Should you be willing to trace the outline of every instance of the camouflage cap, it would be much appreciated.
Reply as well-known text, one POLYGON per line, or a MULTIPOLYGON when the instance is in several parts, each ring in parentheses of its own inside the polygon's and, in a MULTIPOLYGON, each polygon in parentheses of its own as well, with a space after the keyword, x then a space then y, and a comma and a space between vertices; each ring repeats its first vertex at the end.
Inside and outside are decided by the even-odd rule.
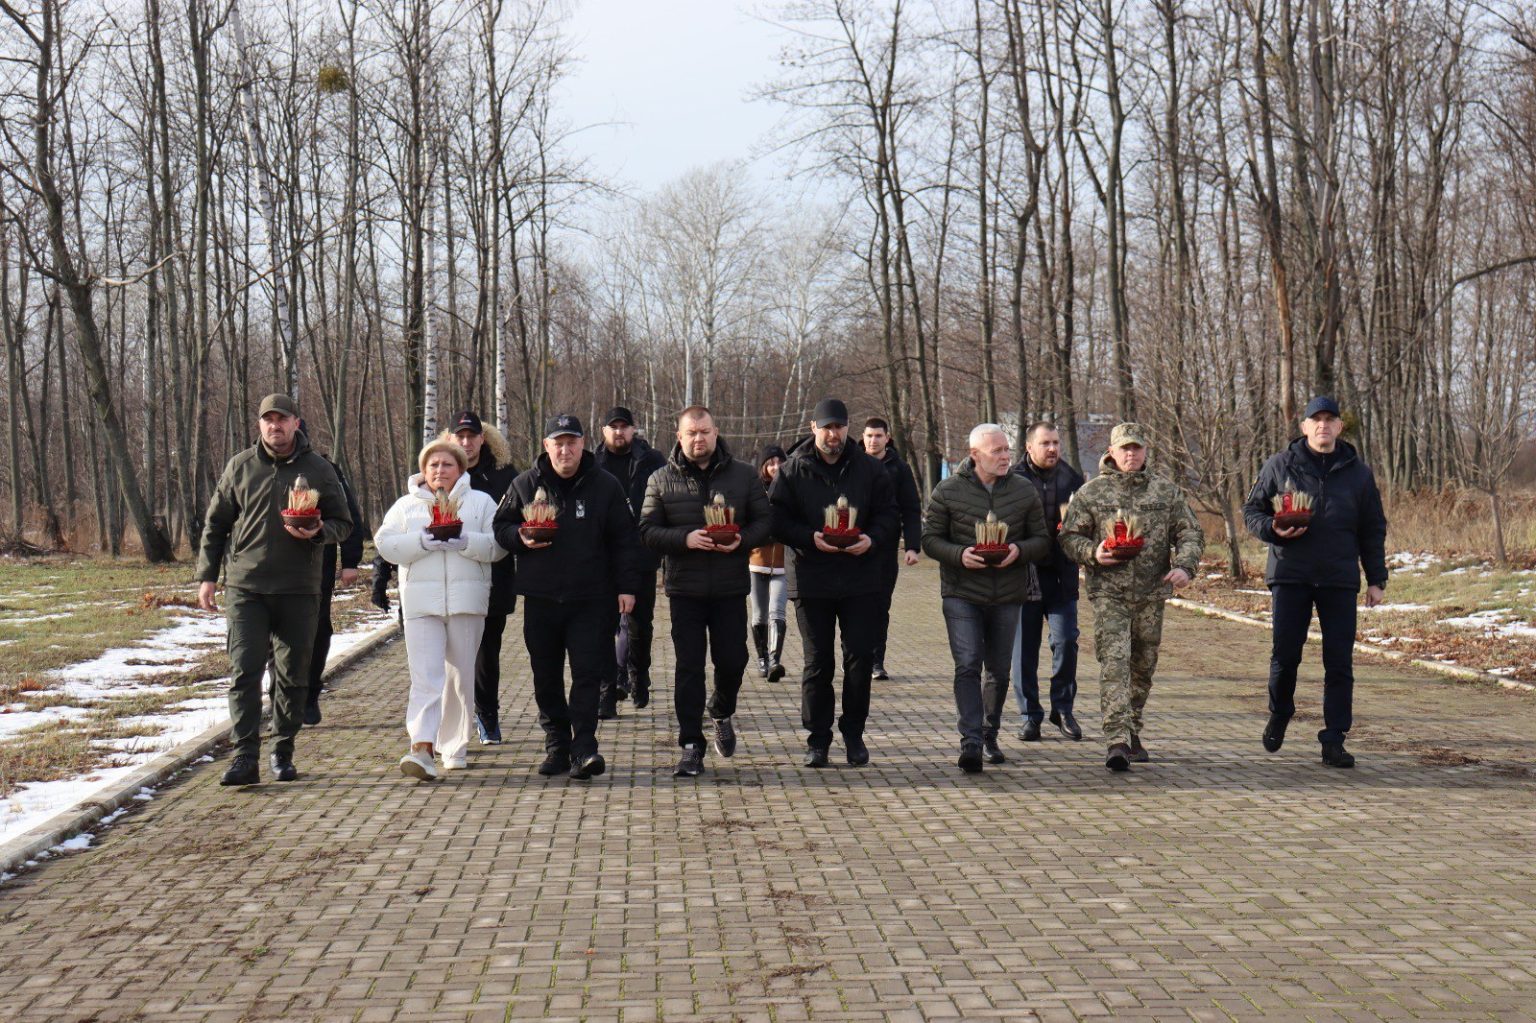
POLYGON ((1126 445, 1137 445, 1145 448, 1149 446, 1148 435, 1145 429, 1141 424, 1133 422, 1125 422, 1117 425, 1112 430, 1109 441, 1109 448, 1113 449, 1126 445))

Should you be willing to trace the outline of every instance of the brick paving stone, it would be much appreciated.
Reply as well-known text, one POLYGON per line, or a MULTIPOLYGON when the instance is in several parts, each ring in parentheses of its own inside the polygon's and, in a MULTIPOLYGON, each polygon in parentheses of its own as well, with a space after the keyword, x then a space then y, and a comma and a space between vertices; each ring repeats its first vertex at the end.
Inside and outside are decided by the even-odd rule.
MULTIPOLYGON (((1298 694, 1301 710, 1281 754, 1262 753, 1268 637, 1259 629, 1172 612, 1144 736, 1156 762, 1118 777, 1103 770, 1090 630, 1085 630, 1079 715, 1087 740, 1018 743, 1014 708, 1002 740, 1009 762, 973 777, 958 772, 948 653, 931 564, 903 572, 887 661, 897 677, 875 687, 868 768, 801 769, 797 685, 748 678, 737 719, 741 751, 695 780, 675 780, 664 598, 658 612, 654 704, 601 727, 610 773, 587 784, 533 774, 542 751, 517 624, 507 632, 503 746, 471 748, 471 769, 422 786, 398 776, 407 675, 398 643, 347 672, 327 699, 326 724, 299 737, 300 782, 231 792, 216 785, 222 764, 199 766, 102 834, 90 850, 54 860, 0 887, 0 1021, 367 1021, 544 1019, 650 1021, 1222 1019, 1536 1020, 1528 995, 1536 984, 1536 780, 1530 770, 1536 699, 1432 678, 1389 663, 1357 662, 1356 771, 1330 771, 1318 763, 1319 669, 1312 649, 1298 694), (1472 762, 1442 767, 1435 746, 1459 750, 1472 762)), ((799 666, 793 634, 785 660, 799 666)))

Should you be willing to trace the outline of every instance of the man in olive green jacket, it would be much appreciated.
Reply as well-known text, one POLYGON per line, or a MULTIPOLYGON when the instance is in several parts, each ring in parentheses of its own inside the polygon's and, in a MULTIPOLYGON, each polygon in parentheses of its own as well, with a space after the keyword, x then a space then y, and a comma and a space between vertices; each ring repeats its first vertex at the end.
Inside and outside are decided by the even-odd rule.
POLYGON ((1060 532, 1060 546, 1074 561, 1086 567, 1086 588, 1095 613, 1095 651, 1101 666, 1102 729, 1109 748, 1105 766, 1114 771, 1127 771, 1130 763, 1151 759, 1141 741, 1144 710, 1158 658, 1165 602, 1174 589, 1188 584, 1196 573, 1205 538, 1186 496, 1176 484, 1146 468, 1148 435, 1139 423, 1121 423, 1114 428, 1098 475, 1074 494, 1060 532), (1126 561, 1115 559, 1108 543, 1118 520, 1134 520, 1143 540, 1139 553, 1126 561))
POLYGON ((1005 433, 995 424, 981 424, 970 433, 970 456, 951 477, 936 485, 928 505, 921 538, 922 551, 940 563, 942 606, 955 667, 954 688, 961 742, 958 766, 967 773, 981 772, 984 760, 997 765, 1006 759, 997 741, 1010 673, 1013 645, 1023 601, 1040 598, 1033 566, 1051 551, 1042 504, 1035 486, 1010 471, 1011 454, 1005 433), (1006 552, 994 566, 977 553, 977 525, 990 517, 1007 526, 1006 552))
POLYGON ((299 407, 290 396, 272 393, 259 406, 260 441, 231 458, 220 479, 207 512, 197 570, 200 607, 216 612, 215 594, 222 566, 224 578, 231 679, 229 698, 235 756, 221 784, 242 785, 258 783, 262 681, 270 650, 275 677, 272 689, 274 745, 272 769, 280 782, 297 779, 293 750, 307 696, 309 662, 321 599, 321 570, 325 545, 344 541, 354 527, 341 485, 329 462, 311 450, 306 436, 299 428, 299 407), (320 525, 300 529, 285 523, 280 515, 299 476, 319 495, 320 525))

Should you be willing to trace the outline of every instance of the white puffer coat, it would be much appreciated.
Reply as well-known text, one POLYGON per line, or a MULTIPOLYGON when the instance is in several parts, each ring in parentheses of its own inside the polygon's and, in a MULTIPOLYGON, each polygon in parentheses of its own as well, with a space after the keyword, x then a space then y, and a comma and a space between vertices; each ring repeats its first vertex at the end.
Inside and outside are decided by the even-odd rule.
POLYGON ((459 478, 449 495, 459 502, 459 516, 463 524, 461 536, 469 542, 464 551, 428 551, 421 546, 422 532, 430 524, 433 493, 419 472, 410 477, 407 493, 390 508, 373 538, 377 551, 386 560, 400 567, 400 600, 404 618, 461 614, 486 615, 488 607, 493 563, 507 554, 495 541, 491 530, 497 504, 486 494, 473 490, 467 473, 459 478))

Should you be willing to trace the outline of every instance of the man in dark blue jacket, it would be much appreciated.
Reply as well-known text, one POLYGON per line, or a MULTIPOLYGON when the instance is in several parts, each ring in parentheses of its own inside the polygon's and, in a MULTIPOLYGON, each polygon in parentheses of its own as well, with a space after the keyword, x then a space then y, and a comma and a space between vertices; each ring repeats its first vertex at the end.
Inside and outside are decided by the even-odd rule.
POLYGON ((1333 398, 1319 396, 1307 405, 1301 427, 1303 435, 1265 463, 1243 509, 1248 531, 1270 546, 1265 577, 1272 594, 1272 654, 1269 679, 1270 716, 1261 741, 1268 752, 1280 750, 1293 711, 1296 677, 1314 606, 1322 634, 1324 728, 1318 733, 1325 765, 1341 768, 1354 767, 1355 760, 1343 746, 1352 723, 1353 651, 1361 568, 1367 581, 1366 607, 1381 603, 1388 577, 1385 561, 1386 519, 1374 475, 1349 444, 1338 440, 1343 428, 1339 407, 1333 398), (1276 528, 1274 500, 1289 491, 1310 496, 1312 511, 1308 524, 1289 528, 1276 528))
POLYGON ((843 644, 843 713, 837 724, 842 733, 848 762, 855 767, 867 764, 870 756, 863 739, 869 708, 871 674, 882 604, 883 572, 870 551, 893 551, 900 526, 890 476, 880 463, 848 442, 848 410, 840 399, 823 399, 813 412, 811 442, 800 446, 781 469, 769 492, 774 536, 787 547, 787 596, 794 602, 805 661, 802 683, 802 719, 809 736, 804 765, 818 769, 827 766, 835 711, 834 678, 837 630, 841 629, 843 644), (852 525, 863 533, 853 545, 842 549, 827 542, 823 531, 826 509, 836 506, 840 497, 856 512, 852 525))
POLYGON ((1050 685, 1050 720, 1068 740, 1080 741, 1083 732, 1072 714, 1077 690, 1079 576, 1077 565, 1064 553, 1059 542, 1059 529, 1067 503, 1084 482, 1082 474, 1062 459, 1059 429, 1047 420, 1033 423, 1025 433, 1025 456, 1011 470, 1034 486, 1043 504, 1052 549, 1045 559, 1035 567, 1042 599, 1024 602, 1022 608, 1012 667, 1014 695, 1023 719, 1019 735, 1022 741, 1039 741, 1046 712, 1040 701, 1038 675, 1041 634, 1048 622, 1052 662, 1050 685))
MULTIPOLYGON (((644 709, 649 703, 651 658, 659 556, 643 547, 639 552, 640 577, 633 611, 621 617, 617 628, 623 649, 622 664, 617 656, 605 679, 600 700, 600 717, 607 719, 617 717, 617 701, 632 695, 637 709, 644 709)), ((627 407, 617 406, 607 411, 602 432, 603 441, 594 451, 596 465, 616 478, 624 489, 629 509, 637 526, 641 515, 648 481, 652 475, 666 465, 666 458, 638 435, 633 413, 627 407)))

